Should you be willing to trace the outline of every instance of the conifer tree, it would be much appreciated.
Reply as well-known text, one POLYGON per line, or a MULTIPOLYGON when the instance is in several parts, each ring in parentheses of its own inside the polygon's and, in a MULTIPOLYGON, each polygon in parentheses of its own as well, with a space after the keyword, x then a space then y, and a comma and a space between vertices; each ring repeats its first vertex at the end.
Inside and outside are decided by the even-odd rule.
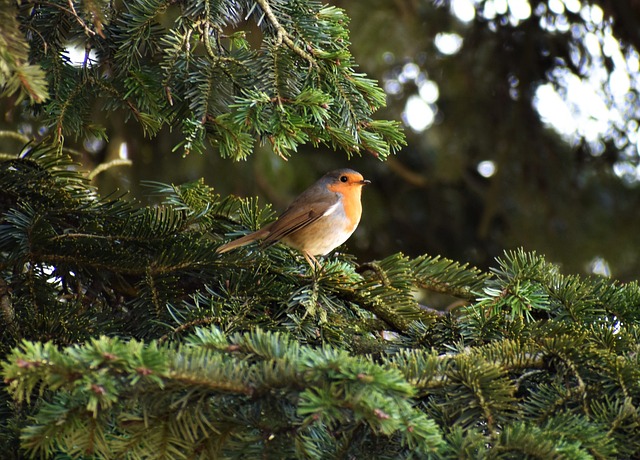
POLYGON ((272 221, 272 209, 254 199, 219 195, 201 180, 180 185, 147 183, 156 205, 143 205, 127 196, 101 196, 66 151, 66 137, 103 133, 92 122, 93 107, 132 115, 151 136, 164 124, 183 130, 183 149, 199 151, 209 141, 223 157, 243 158, 256 140, 271 144, 276 153, 289 156, 301 142, 324 144, 353 153, 368 150, 383 158, 403 142, 395 123, 372 120, 371 114, 384 100, 376 84, 353 71, 344 13, 315 2, 266 1, 168 2, 137 0, 119 9, 106 2, 53 2, 0 9, 9 18, 0 47, 2 86, 5 94, 34 103, 54 129, 52 137, 26 146, 19 156, 0 162, 0 446, 9 458, 141 459, 283 458, 532 458, 549 459, 632 458, 640 456, 639 285, 565 274, 538 253, 507 251, 489 273, 440 257, 393 254, 379 261, 361 261, 340 252, 324 258, 321 268, 310 267, 297 251, 278 245, 265 249, 254 245, 220 255, 215 250, 222 242, 272 221), (82 38, 87 50, 86 64, 75 69, 60 54, 70 40, 82 38), (417 302, 417 291, 449 296, 452 306, 445 314, 417 302), (246 38, 240 23, 261 35, 258 48, 246 38))

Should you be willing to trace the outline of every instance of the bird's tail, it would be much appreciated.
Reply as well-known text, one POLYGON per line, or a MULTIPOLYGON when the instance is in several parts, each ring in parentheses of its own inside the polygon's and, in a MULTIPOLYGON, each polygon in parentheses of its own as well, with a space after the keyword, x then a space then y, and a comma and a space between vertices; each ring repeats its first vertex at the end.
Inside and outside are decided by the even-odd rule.
POLYGON ((216 253, 224 253, 239 247, 244 246, 258 240, 262 239, 268 235, 268 231, 266 228, 262 228, 262 229, 239 238, 229 242, 220 246, 216 249, 216 253))

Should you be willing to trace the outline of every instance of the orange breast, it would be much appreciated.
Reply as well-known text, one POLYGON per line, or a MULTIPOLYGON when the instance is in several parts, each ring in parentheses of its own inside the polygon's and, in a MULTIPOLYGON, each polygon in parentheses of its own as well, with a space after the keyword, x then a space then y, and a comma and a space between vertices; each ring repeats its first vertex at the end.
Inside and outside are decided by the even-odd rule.
POLYGON ((348 183, 339 183, 328 186, 328 189, 333 192, 341 194, 343 207, 346 218, 344 229, 344 231, 351 233, 355 230, 360 220, 362 212, 361 196, 362 186, 361 184, 348 183))

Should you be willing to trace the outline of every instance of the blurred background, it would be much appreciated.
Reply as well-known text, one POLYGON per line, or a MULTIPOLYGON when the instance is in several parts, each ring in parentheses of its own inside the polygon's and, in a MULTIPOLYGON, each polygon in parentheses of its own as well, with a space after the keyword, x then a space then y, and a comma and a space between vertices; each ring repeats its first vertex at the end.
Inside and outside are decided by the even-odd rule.
MULTIPOLYGON (((131 164, 111 168, 93 179, 103 194, 130 191, 132 196, 147 204, 143 179, 179 184, 202 177, 220 193, 259 197, 281 212, 296 195, 328 170, 352 166, 374 183, 364 190, 362 224, 345 246, 361 260, 378 259, 399 251, 414 257, 427 252, 486 268, 506 249, 521 247, 542 253, 568 273, 594 273, 626 280, 636 279, 640 270, 640 181, 638 121, 640 116, 640 3, 636 0, 385 0, 349 1, 334 0, 327 3, 343 8, 351 19, 352 52, 362 71, 378 81, 388 95, 388 107, 378 112, 376 118, 402 120, 409 144, 385 163, 368 155, 347 159, 346 153, 308 147, 286 162, 265 147, 259 147, 248 160, 237 163, 221 159, 215 151, 185 156, 175 148, 179 133, 166 130, 150 141, 137 124, 95 109, 95 121, 106 126, 109 143, 94 139, 71 140, 79 160, 87 171, 116 158, 131 159, 131 164)), ((0 99, 1 130, 17 130, 27 136, 42 136, 48 131, 37 120, 0 99)), ((18 152, 22 141, 0 135, 0 153, 18 152)), ((69 49, 70 58, 84 58, 84 49, 69 49)))

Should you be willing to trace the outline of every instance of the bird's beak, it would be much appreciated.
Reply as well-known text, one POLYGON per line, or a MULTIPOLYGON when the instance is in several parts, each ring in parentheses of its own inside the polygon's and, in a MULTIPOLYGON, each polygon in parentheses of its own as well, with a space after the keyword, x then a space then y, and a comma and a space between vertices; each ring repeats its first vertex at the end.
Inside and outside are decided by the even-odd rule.
POLYGON ((364 180, 360 181, 360 184, 365 185, 371 184, 371 181, 370 180, 362 179, 364 180))

